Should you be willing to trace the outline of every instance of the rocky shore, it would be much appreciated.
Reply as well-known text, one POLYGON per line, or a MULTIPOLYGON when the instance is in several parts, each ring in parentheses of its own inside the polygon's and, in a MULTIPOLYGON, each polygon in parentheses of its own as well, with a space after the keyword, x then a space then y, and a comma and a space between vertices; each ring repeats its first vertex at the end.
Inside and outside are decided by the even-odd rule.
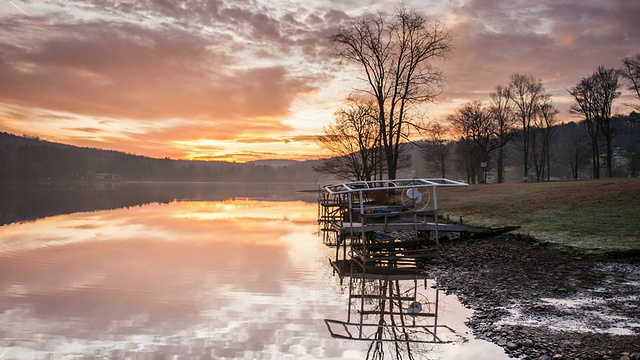
POLYGON ((455 239, 441 243, 441 257, 429 266, 442 289, 457 295, 462 303, 474 310, 474 314, 467 323, 476 337, 493 342, 503 347, 508 355, 515 358, 539 360, 560 359, 582 360, 593 359, 640 360, 640 255, 636 253, 614 254, 589 254, 547 246, 527 236, 511 234, 497 237, 472 239, 455 239))

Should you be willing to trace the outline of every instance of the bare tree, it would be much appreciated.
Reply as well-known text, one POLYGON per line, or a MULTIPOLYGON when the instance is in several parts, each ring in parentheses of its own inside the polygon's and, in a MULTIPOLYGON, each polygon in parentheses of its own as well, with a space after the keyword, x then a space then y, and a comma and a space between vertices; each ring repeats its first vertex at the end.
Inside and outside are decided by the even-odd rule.
POLYGON ((543 85, 540 79, 535 79, 532 75, 512 74, 509 86, 509 94, 514 106, 515 115, 520 123, 520 133, 521 147, 523 159, 523 179, 528 178, 531 161, 530 150, 532 145, 531 141, 532 135, 532 124, 539 111, 540 104, 551 96, 545 93, 543 85))
POLYGON ((605 161, 607 168, 607 176, 612 177, 613 145, 613 140, 615 136, 615 122, 612 116, 613 101, 621 95, 619 91, 618 73, 612 68, 606 68, 601 65, 597 69, 590 77, 582 79, 580 83, 569 91, 577 103, 571 106, 570 113, 584 116, 589 128, 589 132, 592 138, 593 157, 595 162, 594 169, 594 178, 599 177, 599 154, 598 135, 601 134, 605 141, 606 152, 605 157, 605 161))
POLYGON ((548 181, 550 177, 550 148, 554 127, 557 123, 556 115, 560 112, 555 107, 549 97, 539 106, 539 112, 534 121, 534 125, 532 131, 532 147, 533 161, 536 172, 536 178, 540 181, 545 179, 545 174, 548 181))
POLYGON ((572 105, 569 112, 574 115, 583 117, 586 124, 588 133, 591 139, 591 148, 592 178, 600 178, 600 158, 598 141, 600 128, 599 127, 599 122, 596 121, 597 112, 596 87, 594 79, 591 76, 583 79, 575 86, 567 91, 575 98, 575 104, 572 105))
POLYGON ((478 100, 474 100, 458 108, 455 113, 449 117, 455 132, 460 136, 461 142, 465 148, 468 156, 467 162, 468 178, 472 183, 485 181, 481 176, 480 167, 481 163, 489 163, 492 151, 499 147, 499 143, 496 136, 497 132, 497 127, 488 110, 486 110, 478 100), (471 174, 475 174, 476 179, 472 178, 471 174))
POLYGON ((634 142, 623 151, 621 155, 625 160, 625 167, 628 173, 628 176, 636 178, 640 173, 640 145, 638 142, 634 142))
POLYGON ((379 140, 379 129, 377 121, 377 109, 373 101, 354 98, 349 98, 346 105, 336 112, 336 124, 325 127, 325 134, 318 137, 318 143, 328 152, 329 157, 322 160, 318 166, 314 167, 314 171, 327 174, 333 175, 339 178, 353 180, 371 180, 377 168, 377 162, 381 160, 378 156, 379 140))
POLYGON ((612 178, 613 174, 612 170, 613 158, 613 143, 616 132, 616 119, 612 117, 613 101, 622 94, 618 91, 620 87, 619 80, 619 76, 616 70, 612 68, 606 68, 603 66, 599 66, 594 75, 599 91, 599 114, 596 119, 600 122, 601 131, 605 140, 606 152, 605 158, 607 170, 607 176, 612 178))
POLYGON ((341 57, 359 64, 364 73, 364 80, 368 86, 362 90, 370 94, 376 99, 378 108, 378 119, 383 149, 385 154, 388 177, 393 180, 396 176, 400 151, 399 146, 407 127, 411 127, 411 121, 408 112, 412 105, 432 101, 441 91, 440 83, 443 76, 440 70, 433 65, 433 60, 446 58, 451 50, 449 33, 441 22, 430 24, 420 15, 401 6, 397 10, 394 16, 389 16, 383 13, 362 17, 355 20, 347 27, 342 27, 330 38, 337 46, 336 52, 341 57))
POLYGON ((589 148, 585 143, 589 140, 583 129, 580 129, 578 125, 573 123, 567 125, 572 126, 568 132, 567 140, 565 140, 564 162, 570 169, 572 178, 576 181, 578 179, 581 171, 588 165, 590 157, 589 148))
POLYGON ((510 101, 510 91, 509 87, 504 87, 499 85, 494 88, 494 92, 490 94, 491 104, 489 110, 492 117, 496 124, 498 143, 498 152, 496 161, 497 179, 498 183, 504 183, 504 178, 505 157, 504 150, 506 145, 513 137, 515 133, 516 118, 514 116, 511 102, 510 101))
MULTIPOLYGON (((622 60, 623 64, 623 69, 618 70, 618 74, 627 81, 629 82, 629 86, 628 90, 633 91, 640 101, 640 53, 636 53, 633 57, 627 57, 622 60)), ((640 110, 640 105, 636 104, 627 104, 637 110, 640 110)))
POLYGON ((426 131, 427 139, 426 137, 427 145, 421 150, 428 167, 439 173, 441 177, 446 178, 446 162, 449 149, 448 145, 449 141, 446 137, 448 129, 439 122, 435 122, 427 126, 426 131))

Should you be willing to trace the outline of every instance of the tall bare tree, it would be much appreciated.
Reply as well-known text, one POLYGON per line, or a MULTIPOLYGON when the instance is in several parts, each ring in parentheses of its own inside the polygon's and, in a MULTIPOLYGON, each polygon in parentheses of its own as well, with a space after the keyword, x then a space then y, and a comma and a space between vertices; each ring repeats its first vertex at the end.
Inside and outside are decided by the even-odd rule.
MULTIPOLYGON (((633 57, 627 57, 622 60, 623 64, 623 68, 618 71, 619 75, 626 80, 629 84, 629 90, 635 93, 639 101, 640 99, 640 53, 636 53, 633 57)), ((628 104, 637 110, 640 110, 640 104, 628 104)))
POLYGON ((372 180, 380 160, 378 156, 379 142, 379 127, 377 121, 377 108, 372 100, 366 100, 355 98, 349 98, 346 104, 336 112, 336 123, 325 128, 325 134, 318 137, 318 143, 328 152, 329 157, 322 160, 318 166, 314 167, 314 171, 327 174, 333 175, 339 178, 353 180, 372 180))
POLYGON ((513 103, 515 115, 520 123, 520 133, 521 147, 523 159, 523 179, 528 178, 531 161, 530 150, 531 152, 532 124, 539 112, 539 106, 551 96, 545 93, 544 88, 540 79, 536 79, 531 75, 516 74, 511 75, 511 80, 509 84, 509 90, 510 98, 513 103))
POLYGON ((606 68, 601 65, 597 69, 591 76, 582 79, 576 87, 569 89, 569 93, 574 97, 576 103, 571 106, 570 113, 584 117, 592 140, 593 173, 595 178, 599 178, 600 156, 598 141, 600 135, 604 138, 606 147, 605 160, 607 168, 607 176, 612 177, 613 145, 613 140, 615 136, 615 122, 612 118, 613 101, 621 95, 619 91, 618 73, 612 68, 606 68))
POLYGON ((600 154, 598 141, 600 129, 599 124, 596 120, 597 112, 595 109, 597 108, 596 89, 595 81, 591 76, 583 79, 574 87, 567 90, 574 97, 575 103, 570 108, 569 113, 578 116, 582 116, 587 126, 587 131, 591 139, 591 152, 592 178, 600 178, 600 154))
POLYGON ((613 101, 621 95, 619 91, 620 85, 618 72, 612 68, 606 68, 603 66, 599 66, 593 75, 599 90, 599 112, 596 118, 600 125, 601 131, 605 141, 606 151, 605 159, 607 170, 607 176, 612 178, 613 174, 612 170, 613 160, 613 143, 616 132, 616 119, 612 117, 613 107, 613 101))
POLYGON ((555 125, 557 124, 557 119, 556 115, 560 112, 555 107, 549 97, 540 104, 538 116, 537 114, 532 131, 532 146, 533 162, 536 172, 536 178, 540 181, 545 179, 549 180, 550 176, 550 150, 552 137, 555 125))
POLYGON ((517 121, 514 115, 512 104, 510 100, 510 88, 498 85, 494 88, 494 92, 490 94, 491 104, 489 108, 490 113, 496 125, 498 143, 496 164, 497 178, 498 183, 504 183, 504 178, 505 156, 504 149, 507 144, 513 137, 515 133, 515 126, 517 121))
POLYGON ((392 179, 396 177, 402 137, 412 124, 408 113, 412 105, 432 101, 441 91, 442 72, 433 64, 433 60, 446 58, 451 50, 449 32, 441 22, 430 23, 414 11, 401 6, 392 17, 382 13, 357 18, 347 27, 340 27, 337 33, 329 38, 336 44, 336 52, 341 58, 358 63, 363 71, 367 86, 362 90, 372 95, 377 101, 380 132, 386 160, 388 178, 392 179))

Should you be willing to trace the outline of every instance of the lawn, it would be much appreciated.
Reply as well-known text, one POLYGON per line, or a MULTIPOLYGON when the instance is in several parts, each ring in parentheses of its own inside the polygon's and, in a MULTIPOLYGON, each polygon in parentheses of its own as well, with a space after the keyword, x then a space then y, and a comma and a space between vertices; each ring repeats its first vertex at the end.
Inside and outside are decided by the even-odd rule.
POLYGON ((458 221, 461 216, 464 223, 469 225, 488 226, 518 225, 522 227, 519 231, 555 244, 594 250, 613 251, 640 250, 640 179, 614 179, 556 182, 493 184, 471 185, 465 188, 438 188, 438 202, 440 215, 458 221))

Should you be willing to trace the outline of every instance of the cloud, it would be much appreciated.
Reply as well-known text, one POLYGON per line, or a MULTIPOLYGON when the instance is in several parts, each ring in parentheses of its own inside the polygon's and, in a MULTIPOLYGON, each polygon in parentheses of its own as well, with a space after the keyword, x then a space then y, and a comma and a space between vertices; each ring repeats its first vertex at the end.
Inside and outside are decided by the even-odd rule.
MULTIPOLYGON (((303 142, 292 138, 318 130, 333 120, 331 108, 338 109, 342 95, 362 86, 361 75, 335 57, 328 37, 353 16, 383 10, 391 14, 398 5, 397 1, 297 1, 283 2, 208 0, 115 2, 103 0, 73 1, 20 2, 23 13, 14 8, 12 13, 0 16, 0 125, 6 130, 81 144, 156 155, 184 153, 172 144, 198 139, 271 145, 270 138, 284 145, 303 142)), ((485 100, 496 85, 506 85, 513 73, 529 74, 541 79, 565 115, 571 100, 565 90, 593 72, 598 65, 620 67, 620 59, 640 50, 640 3, 623 0, 512 1, 458 0, 432 5, 416 0, 408 0, 405 5, 425 14, 431 20, 441 19, 452 32, 454 49, 449 60, 437 64, 447 77, 444 90, 435 104, 426 106, 430 114, 445 114, 469 99, 485 100)), ((263 154, 278 152, 270 146, 263 154)), ((287 148, 280 148, 281 154, 288 154, 287 148)))
POLYGON ((162 1, 144 1, 125 3, 95 0, 90 2, 68 2, 64 9, 56 2, 48 2, 55 11, 38 11, 42 15, 5 17, 0 25, 0 32, 11 35, 0 40, 0 83, 0 102, 6 115, 2 122, 11 129, 19 127, 14 119, 32 116, 31 121, 48 125, 39 130, 51 137, 68 139, 80 145, 105 141, 96 127, 92 137, 75 137, 80 129, 92 129, 97 118, 118 126, 106 126, 102 129, 123 142, 129 140, 156 142, 185 140, 186 135, 223 140, 245 135, 273 133, 283 136, 294 129, 285 123, 297 98, 312 94, 333 78, 321 69, 326 65, 315 65, 318 58, 332 59, 327 36, 335 30, 327 19, 346 19, 345 13, 333 10, 312 12, 301 6, 276 15, 278 9, 253 2, 227 4, 221 1, 191 1, 187 4, 162 1), (55 114, 72 114, 79 124, 68 124, 52 131, 55 114), (32 118, 36 113, 45 114, 40 119, 32 118), (81 123, 91 121, 93 126, 81 123))
MULTIPOLYGON (((636 23, 640 15, 640 5, 624 1, 595 1, 587 2, 569 1, 565 2, 547 1, 533 3, 525 2, 468 1, 452 10, 459 21, 451 26, 455 48, 450 61, 442 65, 449 81, 439 102, 454 101, 458 99, 488 99, 488 94, 497 85, 506 85, 511 74, 517 73, 530 74, 537 78, 541 78, 545 87, 554 97, 557 103, 571 101, 565 89, 578 83, 582 77, 588 76, 601 64, 610 67, 620 67, 620 59, 630 52, 638 51, 638 41, 633 39, 640 39, 640 30, 636 23)), ((561 116, 565 116, 568 105, 564 103, 561 116)))
POLYGON ((234 69, 229 55, 220 50, 226 47, 225 42, 211 43, 199 36, 175 30, 153 31, 128 25, 92 23, 55 26, 50 30, 53 34, 22 50, 15 50, 3 58, 0 67, 0 81, 5 84, 0 91, 1 98, 28 106, 88 115, 143 119, 157 119, 179 117, 198 117, 222 119, 262 116, 281 116, 287 114, 289 105, 296 95, 314 90, 308 79, 297 79, 289 76, 283 66, 234 69))

